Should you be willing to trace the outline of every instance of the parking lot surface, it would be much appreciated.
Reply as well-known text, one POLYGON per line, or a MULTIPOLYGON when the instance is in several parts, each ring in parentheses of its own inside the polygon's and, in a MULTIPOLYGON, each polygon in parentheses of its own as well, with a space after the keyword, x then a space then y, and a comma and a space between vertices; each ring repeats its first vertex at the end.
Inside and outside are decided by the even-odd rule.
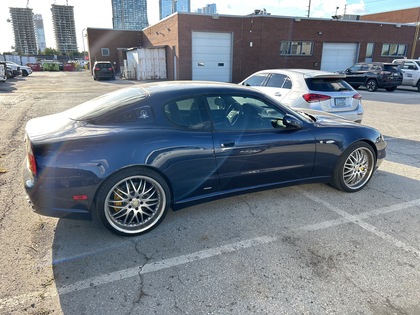
POLYGON ((351 194, 340 192, 326 185, 314 184, 254 193, 224 199, 169 213, 161 225, 148 234, 132 238, 119 237, 91 222, 42 217, 31 212, 25 201, 21 172, 25 152, 23 142, 25 124, 30 118, 56 113, 107 92, 138 83, 124 80, 94 81, 87 72, 34 72, 31 76, 12 80, 0 85, 0 247, 0 314, 376 314, 420 314, 420 94, 412 89, 399 89, 393 92, 379 91, 371 93, 361 89, 365 111, 363 123, 380 129, 388 143, 388 157, 366 188, 359 192, 351 194))

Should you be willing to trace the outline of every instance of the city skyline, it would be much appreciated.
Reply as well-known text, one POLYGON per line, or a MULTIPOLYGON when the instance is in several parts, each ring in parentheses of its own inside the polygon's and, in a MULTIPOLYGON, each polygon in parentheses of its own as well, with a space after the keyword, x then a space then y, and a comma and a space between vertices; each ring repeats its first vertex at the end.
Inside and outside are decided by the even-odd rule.
MULTIPOLYGON (((295 16, 306 17, 308 10, 308 0, 296 0, 292 2, 285 0, 260 0, 256 5, 253 1, 245 3, 241 0, 224 1, 220 0, 191 0, 191 12, 196 12, 198 8, 202 8, 215 2, 219 14, 238 15, 244 15, 252 13, 256 9, 265 9, 273 15, 284 16, 295 16)), ((335 1, 311 0, 310 18, 329 18, 337 12, 337 14, 351 14, 362 15, 418 7, 418 0, 407 0, 397 2, 393 0, 339 0, 335 1)), ((74 6, 74 10, 78 50, 82 52, 85 31, 86 27, 97 28, 112 28, 112 5, 111 0, 102 0, 99 7, 97 1, 68 0, 69 5, 74 6)), ((28 2, 28 7, 33 9, 33 14, 42 14, 45 31, 46 46, 50 48, 56 48, 53 30, 51 6, 54 2, 59 5, 67 4, 65 0, 29 0, 6 0, 2 0, 2 4, 7 8, 12 7, 25 8, 28 2)), ((13 29, 11 23, 6 22, 10 17, 9 9, 0 11, 0 28, 6 35, 0 43, 0 53, 12 51, 10 47, 14 45, 13 29)), ((159 22, 159 0, 147 0, 148 18, 150 26, 159 22)))

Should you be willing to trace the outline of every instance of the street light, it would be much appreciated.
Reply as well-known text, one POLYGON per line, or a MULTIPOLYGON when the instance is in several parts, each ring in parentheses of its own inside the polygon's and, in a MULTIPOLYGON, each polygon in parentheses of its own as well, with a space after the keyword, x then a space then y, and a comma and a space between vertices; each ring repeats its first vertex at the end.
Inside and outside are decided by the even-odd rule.
POLYGON ((85 37, 84 32, 86 29, 85 27, 82 31, 82 35, 83 51, 83 58, 85 62, 85 39, 84 39, 85 37))

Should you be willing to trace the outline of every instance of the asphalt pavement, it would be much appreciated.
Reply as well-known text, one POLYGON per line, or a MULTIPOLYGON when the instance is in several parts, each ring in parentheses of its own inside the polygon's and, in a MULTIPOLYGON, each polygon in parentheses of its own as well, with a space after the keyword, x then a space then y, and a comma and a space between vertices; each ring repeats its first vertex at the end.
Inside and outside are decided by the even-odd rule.
POLYGON ((373 93, 360 89, 365 110, 363 123, 377 128, 383 133, 388 143, 388 157, 363 191, 351 194, 338 191, 326 185, 317 184, 270 190, 224 199, 169 213, 161 225, 149 233, 133 238, 120 237, 91 222, 42 217, 31 212, 25 201, 21 172, 25 152, 23 140, 25 124, 30 118, 59 112, 104 93, 137 83, 125 80, 95 81, 85 72, 35 72, 28 77, 15 79, 0 85, 0 254, 0 314, 330 314, 419 315, 420 309, 420 93, 410 89, 398 89, 392 93, 381 89, 373 93))

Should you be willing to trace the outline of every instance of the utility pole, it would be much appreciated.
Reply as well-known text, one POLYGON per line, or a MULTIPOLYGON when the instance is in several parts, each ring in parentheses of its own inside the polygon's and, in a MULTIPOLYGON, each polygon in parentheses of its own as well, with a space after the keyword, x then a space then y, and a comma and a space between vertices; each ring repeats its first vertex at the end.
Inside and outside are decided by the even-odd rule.
POLYGON ((311 0, 309 0, 308 11, 307 17, 309 18, 310 16, 311 2, 311 0))

